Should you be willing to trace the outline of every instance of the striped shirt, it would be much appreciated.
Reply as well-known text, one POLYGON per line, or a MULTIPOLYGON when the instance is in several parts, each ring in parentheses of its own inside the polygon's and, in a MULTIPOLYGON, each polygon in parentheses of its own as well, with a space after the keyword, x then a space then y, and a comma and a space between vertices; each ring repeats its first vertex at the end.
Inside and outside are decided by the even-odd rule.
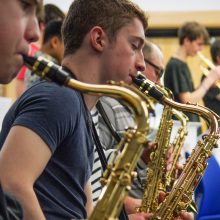
MULTIPOLYGON (((96 147, 94 147, 94 162, 93 167, 92 174, 90 178, 91 183, 92 187, 93 201, 94 205, 95 205, 101 193, 102 187, 99 180, 103 173, 102 167, 96 147)), ((99 136, 99 126, 98 122, 99 116, 98 111, 95 106, 91 111, 92 119, 98 134, 99 136)), ((104 150, 105 155, 108 161, 110 160, 111 156, 114 151, 113 149, 108 149, 110 150, 104 150)))

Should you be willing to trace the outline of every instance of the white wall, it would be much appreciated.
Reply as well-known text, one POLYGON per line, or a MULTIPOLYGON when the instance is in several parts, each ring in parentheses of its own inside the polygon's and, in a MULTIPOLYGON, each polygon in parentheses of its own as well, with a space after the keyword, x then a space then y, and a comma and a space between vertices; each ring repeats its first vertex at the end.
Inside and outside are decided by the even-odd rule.
MULTIPOLYGON (((220 0, 170 0, 131 0, 141 6, 144 10, 149 11, 201 11, 216 10, 220 10, 220 0)), ((44 3, 51 3, 55 4, 61 8, 64 12, 67 12, 69 7, 73 0, 44 0, 44 3)))

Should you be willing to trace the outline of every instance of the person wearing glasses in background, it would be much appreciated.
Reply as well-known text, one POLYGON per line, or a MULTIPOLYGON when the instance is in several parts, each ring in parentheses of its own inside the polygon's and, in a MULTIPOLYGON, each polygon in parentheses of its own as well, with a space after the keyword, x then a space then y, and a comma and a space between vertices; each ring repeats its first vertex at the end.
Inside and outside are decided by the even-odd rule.
MULTIPOLYGON (((117 100, 109 97, 101 97, 99 102, 96 106, 92 111, 93 120, 96 126, 97 131, 101 143, 108 160, 109 160, 110 156, 113 151, 109 150, 115 149, 119 141, 118 139, 122 136, 125 130, 129 127, 134 127, 135 125, 134 119, 132 114, 127 107, 122 104, 117 100), (106 124, 105 117, 103 114, 103 110, 108 118, 111 128, 106 124)), ((149 148, 144 151, 140 160, 139 160, 137 168, 138 178, 134 180, 130 195, 126 197, 125 202, 125 208, 130 220, 136 219, 136 208, 140 206, 143 195, 143 183, 146 179, 146 168, 149 161, 149 156, 150 152, 149 148)), ((155 83, 160 84, 160 79, 163 74, 164 70, 163 59, 163 55, 161 51, 158 46, 151 42, 146 40, 143 50, 144 58, 146 69, 142 73, 149 79, 155 83)), ((102 187, 99 182, 99 178, 101 177, 102 169, 101 164, 98 158, 97 153, 95 153, 94 163, 92 175, 91 180, 92 185, 93 197, 94 202, 96 202, 101 192, 102 187)), ((188 213, 184 213, 180 216, 185 220, 191 219, 188 213)), ((154 140, 154 134, 157 132, 153 132, 148 136, 148 140, 150 141, 154 140)))
MULTIPOLYGON (((220 79, 220 74, 219 67, 217 67, 211 71, 209 75, 203 80, 199 86, 195 90, 190 70, 186 62, 186 61, 189 56, 196 56, 198 52, 202 50, 204 44, 209 42, 209 35, 205 27, 200 24, 196 22, 187 22, 178 30, 179 46, 175 54, 171 58, 168 63, 165 70, 164 79, 164 85, 172 91, 174 95, 174 100, 181 103, 188 103, 186 102, 196 103, 203 98, 209 89, 214 83, 220 79)), ((188 116, 190 121, 200 121, 197 115, 189 113, 185 114, 188 116)))

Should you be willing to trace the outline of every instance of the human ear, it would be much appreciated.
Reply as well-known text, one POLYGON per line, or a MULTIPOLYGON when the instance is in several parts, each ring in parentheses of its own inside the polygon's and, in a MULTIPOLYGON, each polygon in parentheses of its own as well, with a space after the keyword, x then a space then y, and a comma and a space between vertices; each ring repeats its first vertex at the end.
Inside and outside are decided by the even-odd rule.
POLYGON ((101 27, 97 26, 93 27, 90 31, 90 40, 92 47, 97 51, 101 51, 99 52, 103 51, 105 44, 106 35, 104 31, 101 27))
POLYGON ((58 37, 56 36, 55 36, 51 38, 50 41, 51 48, 56 48, 60 41, 58 37))

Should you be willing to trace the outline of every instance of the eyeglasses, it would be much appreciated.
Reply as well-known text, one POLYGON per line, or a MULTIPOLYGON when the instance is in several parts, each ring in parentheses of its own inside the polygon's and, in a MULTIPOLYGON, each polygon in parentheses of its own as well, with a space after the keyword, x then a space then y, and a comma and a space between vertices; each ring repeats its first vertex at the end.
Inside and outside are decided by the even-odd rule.
POLYGON ((153 67, 154 67, 156 73, 158 77, 159 80, 162 76, 164 72, 164 69, 160 67, 146 59, 144 59, 145 63, 147 63, 153 67))

